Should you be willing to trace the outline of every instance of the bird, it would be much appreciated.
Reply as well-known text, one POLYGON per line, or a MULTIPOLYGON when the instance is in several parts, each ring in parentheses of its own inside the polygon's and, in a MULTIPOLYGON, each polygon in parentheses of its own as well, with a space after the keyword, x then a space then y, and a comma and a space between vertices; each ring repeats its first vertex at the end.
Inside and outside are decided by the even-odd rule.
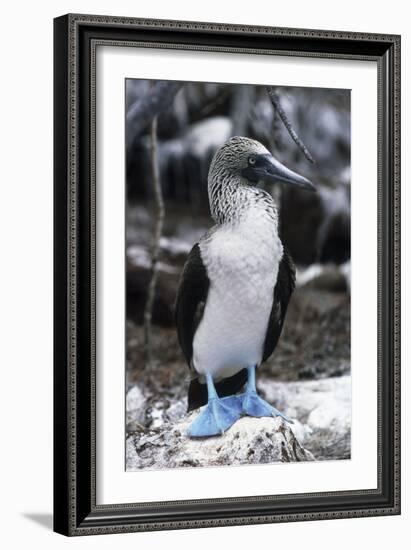
POLYGON ((188 255, 181 274, 175 302, 175 318, 178 340, 191 373, 191 380, 188 391, 188 410, 202 409, 188 428, 188 437, 209 437, 223 434, 243 415, 255 417, 278 416, 289 422, 293 421, 259 396, 256 387, 256 370, 275 350, 281 333, 289 301, 295 286, 295 269, 291 256, 280 239, 278 208, 271 194, 260 187, 262 183, 283 183, 302 189, 313 191, 315 187, 311 181, 284 166, 259 142, 248 137, 234 136, 224 143, 216 152, 211 162, 208 175, 208 195, 211 215, 215 223, 193 247, 188 255))

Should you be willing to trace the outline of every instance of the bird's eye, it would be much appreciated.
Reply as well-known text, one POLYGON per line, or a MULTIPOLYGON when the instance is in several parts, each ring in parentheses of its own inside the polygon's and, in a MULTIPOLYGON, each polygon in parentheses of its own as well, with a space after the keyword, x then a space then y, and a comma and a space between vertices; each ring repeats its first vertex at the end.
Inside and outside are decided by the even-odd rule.
POLYGON ((256 160, 255 156, 250 156, 248 160, 249 164, 251 165, 255 165, 256 161, 256 160))

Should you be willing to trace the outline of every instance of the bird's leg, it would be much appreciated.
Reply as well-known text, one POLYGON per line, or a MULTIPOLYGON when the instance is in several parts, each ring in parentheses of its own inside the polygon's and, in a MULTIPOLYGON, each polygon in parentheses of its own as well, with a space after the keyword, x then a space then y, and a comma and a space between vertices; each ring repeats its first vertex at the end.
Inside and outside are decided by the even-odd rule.
POLYGON ((241 406, 237 397, 231 396, 220 399, 215 388, 211 374, 207 374, 206 377, 208 396, 208 403, 197 418, 193 421, 188 430, 189 437, 206 437, 223 434, 229 428, 233 425, 235 421, 239 419, 241 415, 241 406))
POLYGON ((245 393, 241 395, 242 409, 242 413, 254 417, 261 417, 280 416, 289 423, 293 423, 291 419, 290 419, 275 408, 257 394, 255 378, 255 373, 256 367, 251 367, 247 369, 248 377, 245 393))

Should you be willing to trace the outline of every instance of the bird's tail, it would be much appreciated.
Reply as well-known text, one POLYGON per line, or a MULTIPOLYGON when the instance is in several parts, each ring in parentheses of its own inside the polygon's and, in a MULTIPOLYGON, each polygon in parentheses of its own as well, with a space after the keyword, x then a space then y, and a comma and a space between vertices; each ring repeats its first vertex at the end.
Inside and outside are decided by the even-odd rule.
MULTIPOLYGON (((243 369, 232 376, 215 383, 216 390, 219 397, 223 397, 235 394, 238 391, 242 388, 247 380, 247 369, 243 369)), ((197 377, 191 380, 188 391, 188 412, 198 408, 206 404, 208 400, 208 395, 206 383, 200 383, 197 377)))

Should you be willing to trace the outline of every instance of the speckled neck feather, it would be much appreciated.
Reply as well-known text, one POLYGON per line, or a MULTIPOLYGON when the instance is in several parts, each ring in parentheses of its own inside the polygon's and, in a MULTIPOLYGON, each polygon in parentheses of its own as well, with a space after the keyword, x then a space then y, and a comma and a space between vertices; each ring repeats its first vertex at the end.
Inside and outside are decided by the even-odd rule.
POLYGON ((210 168, 208 178, 208 191, 211 214, 215 222, 220 225, 225 224, 235 224, 241 221, 251 208, 257 208, 269 215, 277 226, 278 217, 276 205, 272 197, 266 192, 253 186, 243 177, 238 167, 241 166, 241 161, 251 154, 269 153, 260 143, 250 139, 241 137, 234 137, 218 150, 213 159, 210 168))

